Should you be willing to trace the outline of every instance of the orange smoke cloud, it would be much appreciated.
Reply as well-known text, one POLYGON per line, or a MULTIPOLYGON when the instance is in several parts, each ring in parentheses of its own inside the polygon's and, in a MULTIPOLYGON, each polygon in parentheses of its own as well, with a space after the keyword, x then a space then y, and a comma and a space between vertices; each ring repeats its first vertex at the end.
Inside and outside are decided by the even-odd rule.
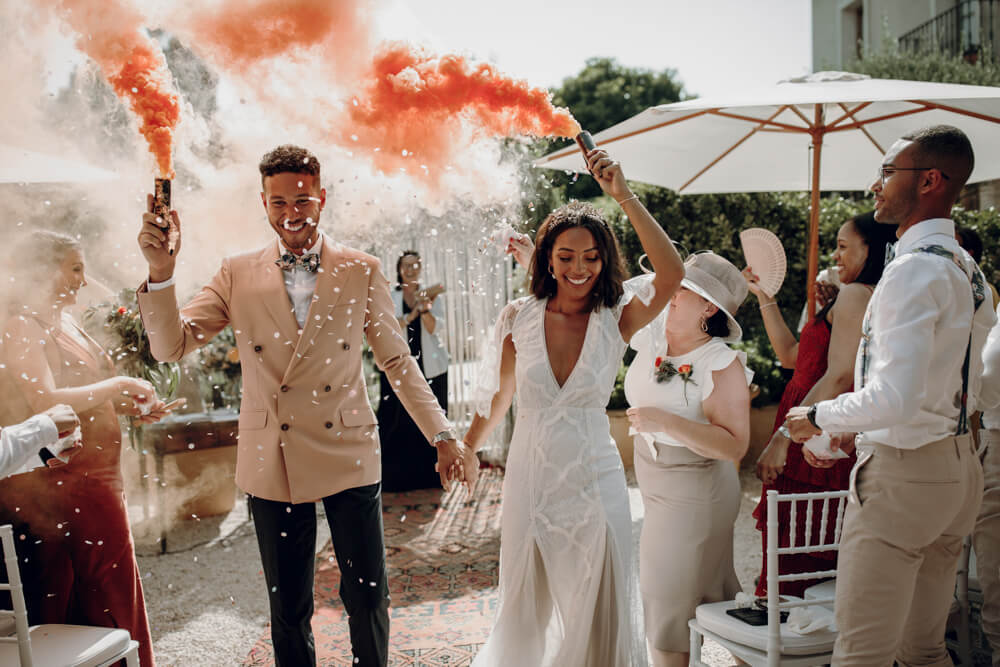
POLYGON ((172 177, 172 154, 173 132, 180 118, 180 108, 163 55, 152 41, 142 33, 143 18, 133 7, 119 0, 55 0, 53 4, 64 19, 78 35, 77 47, 96 62, 118 96, 127 102, 140 121, 140 130, 156 160, 161 177, 172 177))
POLYGON ((435 56, 401 42, 384 46, 374 60, 369 80, 348 107, 349 126, 335 129, 344 144, 347 137, 361 147, 372 149, 375 163, 383 170, 404 166, 411 155, 424 165, 443 167, 463 146, 469 129, 473 137, 526 135, 571 137, 580 132, 580 126, 567 109, 553 107, 548 92, 499 72, 490 64, 470 61, 458 55, 435 56))
POLYGON ((581 128, 567 110, 553 107, 548 93, 497 71, 493 66, 454 55, 436 56, 402 43, 387 44, 376 50, 369 20, 373 2, 314 0, 221 0, 195 10, 184 22, 193 46, 224 70, 242 73, 261 98, 280 108, 287 97, 294 97, 294 107, 284 110, 301 121, 329 127, 327 139, 367 156, 385 174, 403 169, 423 178, 456 162, 471 141, 497 135, 574 136, 581 128), (303 81, 324 81, 319 87, 296 88, 303 81), (330 97, 338 93, 345 96, 343 110, 330 97), (298 68, 289 70, 289 60, 298 68))
POLYGON ((196 44, 210 44, 218 51, 217 56, 225 62, 237 65, 246 65, 277 56, 287 57, 299 51, 317 47, 334 35, 346 40, 353 40, 360 32, 368 33, 361 5, 343 0, 332 2, 328 0, 227 0, 220 5, 200 8, 190 21, 196 44))

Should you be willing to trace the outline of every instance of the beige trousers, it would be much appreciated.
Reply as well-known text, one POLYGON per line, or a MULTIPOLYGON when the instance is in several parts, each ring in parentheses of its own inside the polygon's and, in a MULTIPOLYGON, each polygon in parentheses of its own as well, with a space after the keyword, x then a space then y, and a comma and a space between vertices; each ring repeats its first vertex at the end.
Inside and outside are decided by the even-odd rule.
POLYGON ((992 663, 994 667, 1000 667, 1000 430, 980 430, 980 438, 986 450, 983 462, 984 482, 984 492, 982 504, 973 535, 973 546, 976 554, 977 572, 984 598, 981 618, 983 631, 989 642, 993 652, 992 663))
POLYGON ((947 438, 910 451, 876 444, 873 451, 862 454, 852 473, 851 492, 840 547, 836 601, 836 618, 839 631, 832 662, 833 666, 891 667, 894 658, 901 667, 952 665, 944 644, 945 625, 954 591, 957 564, 964 537, 972 531, 982 496, 982 467, 974 452, 970 435, 947 438))

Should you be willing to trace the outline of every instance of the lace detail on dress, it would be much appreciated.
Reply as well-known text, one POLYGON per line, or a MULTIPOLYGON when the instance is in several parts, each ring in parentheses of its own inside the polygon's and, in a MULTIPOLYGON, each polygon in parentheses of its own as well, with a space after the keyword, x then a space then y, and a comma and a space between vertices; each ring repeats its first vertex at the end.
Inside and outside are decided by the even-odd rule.
MULTIPOLYGON (((509 331, 517 353, 515 369, 518 408, 504 479, 500 558, 499 602, 493 632, 473 663, 474 667, 610 665, 617 667, 645 667, 646 661, 637 594, 637 575, 632 554, 632 527, 624 468, 610 433, 605 410, 625 346, 612 308, 601 308, 590 313, 580 358, 562 386, 557 385, 547 353, 544 332, 546 300, 528 298, 502 314, 493 343, 499 348, 509 331)), ((499 369, 498 354, 492 368, 499 369)))
POLYGON ((472 395, 476 411, 482 418, 489 419, 492 401, 500 387, 500 367, 503 342, 512 332, 515 320, 523 307, 532 297, 523 297, 507 304, 501 312, 495 325, 494 335, 488 339, 482 355, 472 395))

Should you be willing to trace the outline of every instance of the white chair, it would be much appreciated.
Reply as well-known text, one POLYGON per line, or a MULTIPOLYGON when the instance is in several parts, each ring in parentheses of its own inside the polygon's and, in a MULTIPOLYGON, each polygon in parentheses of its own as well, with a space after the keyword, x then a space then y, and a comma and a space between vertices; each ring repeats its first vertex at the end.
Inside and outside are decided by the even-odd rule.
POLYGON ((737 606, 734 601, 698 605, 695 618, 690 620, 690 666, 706 667, 700 658, 704 637, 712 638, 738 658, 755 667, 776 667, 780 665, 802 667, 827 664, 831 658, 837 632, 825 629, 802 635, 793 632, 780 622, 781 611, 804 606, 825 607, 833 603, 833 597, 806 599, 778 595, 780 582, 830 578, 836 576, 836 569, 784 575, 779 572, 779 555, 813 553, 838 549, 848 492, 840 491, 796 494, 780 494, 773 490, 767 492, 767 625, 753 626, 725 613, 737 606), (804 535, 797 529, 790 531, 789 547, 778 547, 778 504, 789 504, 790 526, 797 527, 799 505, 805 505, 804 535), (813 534, 814 510, 818 506, 820 514, 818 530, 813 534))
POLYGON ((13 618, 16 630, 14 636, 0 636, 0 666, 36 667, 107 667, 125 659, 127 667, 139 667, 138 642, 131 639, 129 632, 123 629, 49 624, 29 627, 21 580, 14 546, 13 531, 11 525, 2 525, 0 529, 0 541, 8 575, 9 584, 0 584, 0 591, 10 591, 14 610, 0 610, 0 619, 13 618))

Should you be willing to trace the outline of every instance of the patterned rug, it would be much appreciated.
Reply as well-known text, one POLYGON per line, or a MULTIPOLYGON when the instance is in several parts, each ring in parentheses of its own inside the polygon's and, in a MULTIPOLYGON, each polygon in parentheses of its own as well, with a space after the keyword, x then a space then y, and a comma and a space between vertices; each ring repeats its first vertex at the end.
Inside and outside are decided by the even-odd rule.
MULTIPOLYGON (((395 667, 452 667, 468 665, 488 635, 495 609, 498 566, 502 473, 497 469, 483 469, 471 500, 462 488, 448 493, 431 490, 383 494, 383 513, 391 601, 389 665, 395 667)), ((346 615, 337 594, 340 575, 330 544, 316 557, 315 612, 312 623, 318 664, 323 667, 349 667, 353 665, 346 615)), ((269 631, 265 631, 244 662, 244 667, 268 667, 275 665, 269 631)))

